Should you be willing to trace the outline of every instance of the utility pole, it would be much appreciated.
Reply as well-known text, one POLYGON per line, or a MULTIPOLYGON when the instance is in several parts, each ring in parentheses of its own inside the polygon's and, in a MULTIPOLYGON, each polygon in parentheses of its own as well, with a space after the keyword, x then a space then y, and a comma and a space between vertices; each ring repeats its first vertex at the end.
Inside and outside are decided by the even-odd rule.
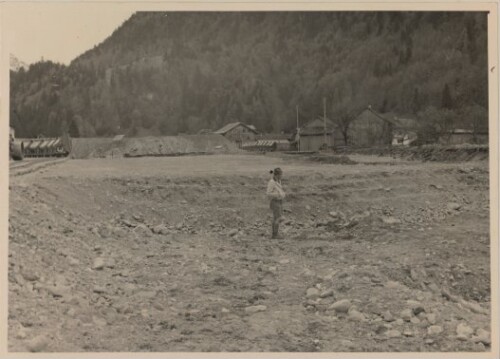
POLYGON ((296 107, 297 131, 297 152, 300 152, 300 136, 299 121, 298 104, 296 107))
POLYGON ((326 149, 327 147, 327 143, 326 126, 326 99, 327 98, 323 97, 323 101, 324 117, 324 143, 326 149))

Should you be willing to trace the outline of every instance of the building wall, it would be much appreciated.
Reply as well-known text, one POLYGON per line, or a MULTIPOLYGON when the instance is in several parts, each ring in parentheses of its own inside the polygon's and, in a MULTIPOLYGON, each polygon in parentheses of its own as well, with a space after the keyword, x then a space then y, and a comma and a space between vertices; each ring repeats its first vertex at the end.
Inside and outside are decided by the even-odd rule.
MULTIPOLYGON (((324 135, 302 135, 300 138, 300 150, 303 151, 317 151, 323 146, 324 142, 324 135)), ((333 146, 334 142, 333 140, 333 136, 331 134, 326 136, 327 140, 327 144, 329 147, 333 146)))
POLYGON ((224 136, 230 140, 236 142, 241 143, 239 142, 251 141, 255 140, 255 133, 249 129, 243 126, 238 126, 227 132, 224 136))
POLYGON ((481 144, 488 144, 489 140, 489 135, 487 134, 480 134, 476 135, 476 143, 481 144))
POLYGON ((357 117, 350 125, 348 133, 348 145, 356 147, 372 147, 389 146, 392 142, 392 128, 391 124, 383 120, 368 112, 366 112, 357 117))
POLYGON ((345 140, 343 135, 341 131, 337 130, 333 133, 333 146, 336 147, 342 146, 346 146, 345 140))
POLYGON ((276 151, 290 151, 292 148, 290 143, 276 143, 276 151))

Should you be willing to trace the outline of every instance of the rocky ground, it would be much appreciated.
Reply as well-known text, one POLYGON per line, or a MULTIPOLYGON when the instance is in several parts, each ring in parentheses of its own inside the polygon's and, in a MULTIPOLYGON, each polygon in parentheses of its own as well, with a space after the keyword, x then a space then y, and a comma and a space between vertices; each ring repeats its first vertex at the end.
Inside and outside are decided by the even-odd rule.
POLYGON ((374 156, 381 156, 397 158, 403 158, 407 160, 433 161, 442 162, 478 161, 487 160, 489 156, 489 146, 486 144, 467 144, 445 145, 430 144, 422 146, 396 146, 380 148, 352 149, 345 149, 341 151, 345 154, 366 154, 374 156))
POLYGON ((9 297, 8 342, 10 351, 132 351, 293 351, 312 352, 421 351, 490 351, 490 263, 488 165, 486 161, 455 163, 421 163, 378 159, 371 164, 350 155, 356 164, 325 164, 293 157, 230 155, 173 158, 71 160, 11 175, 9 234, 9 297), (284 169, 284 187, 288 194, 285 205, 284 240, 269 239, 271 213, 264 195, 269 170, 277 165, 284 169))

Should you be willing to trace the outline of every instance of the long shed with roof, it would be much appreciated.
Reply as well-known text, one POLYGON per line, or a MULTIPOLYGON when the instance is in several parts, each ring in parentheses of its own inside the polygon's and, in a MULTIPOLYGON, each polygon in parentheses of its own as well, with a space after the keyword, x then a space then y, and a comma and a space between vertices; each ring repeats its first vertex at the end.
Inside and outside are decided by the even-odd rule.
POLYGON ((52 157, 67 156, 71 151, 71 140, 68 135, 63 135, 65 136, 54 138, 30 138, 20 139, 23 145, 24 151, 24 155, 27 157, 52 157))
POLYGON ((487 144, 489 139, 487 131, 474 131, 470 129, 453 129, 441 135, 437 141, 441 144, 449 145, 466 144, 487 144))

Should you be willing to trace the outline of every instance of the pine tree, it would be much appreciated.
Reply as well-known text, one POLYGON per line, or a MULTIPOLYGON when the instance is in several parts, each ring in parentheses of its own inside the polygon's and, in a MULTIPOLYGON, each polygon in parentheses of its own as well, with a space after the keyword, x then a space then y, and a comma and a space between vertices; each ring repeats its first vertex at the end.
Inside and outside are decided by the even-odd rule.
POLYGON ((68 131, 69 135, 74 138, 80 137, 80 135, 78 127, 75 120, 74 119, 70 121, 70 123, 68 131))
POLYGON ((442 93, 441 107, 447 109, 452 109, 453 107, 453 102, 452 98, 448 84, 445 84, 442 93))
POLYGON ((110 134, 132 126, 132 113, 135 108, 142 115, 135 119, 135 127, 140 133, 146 126, 172 135, 178 130, 193 131, 199 127, 217 129, 227 122, 241 119, 257 125, 259 130, 280 132, 294 126, 294 107, 298 103, 306 122, 321 113, 320 98, 336 92, 334 105, 350 97, 356 103, 382 105, 383 112, 421 111, 431 104, 457 113, 461 107, 477 104, 486 110, 488 105, 487 67, 487 15, 483 13, 457 13, 451 17, 439 13, 371 12, 361 13, 315 12, 263 13, 185 13, 165 14, 160 12, 136 14, 102 43, 65 66, 44 62, 33 64, 28 71, 11 72, 10 107, 18 112, 20 124, 15 124, 24 136, 35 136, 40 132, 49 133, 49 126, 60 127, 64 118, 69 128, 74 113, 82 117, 77 124, 80 136, 91 133, 110 134), (196 118, 196 126, 183 124, 183 119, 196 118), (456 34, 457 41, 449 41, 450 34, 456 34), (460 38, 465 45, 457 52, 460 38), (442 66, 449 55, 453 61, 442 66))
POLYGON ((411 105, 411 109, 415 114, 421 111, 422 107, 422 99, 418 87, 415 87, 412 101, 411 105))

